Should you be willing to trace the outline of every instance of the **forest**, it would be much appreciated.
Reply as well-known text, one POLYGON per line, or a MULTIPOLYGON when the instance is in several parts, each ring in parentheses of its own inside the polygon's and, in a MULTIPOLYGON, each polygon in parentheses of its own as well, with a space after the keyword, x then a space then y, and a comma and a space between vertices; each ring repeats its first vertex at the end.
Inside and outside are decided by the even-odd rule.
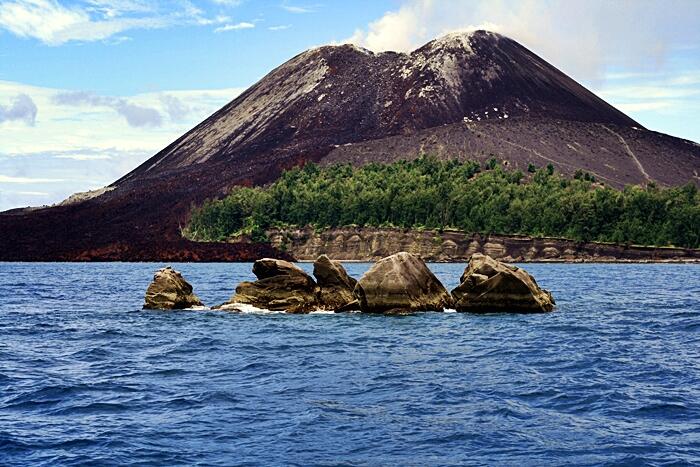
POLYGON ((576 240, 659 246, 700 247, 700 194, 693 183, 679 187, 661 188, 652 183, 644 187, 629 185, 620 191, 597 182, 593 175, 578 170, 573 178, 556 173, 551 165, 540 168, 530 165, 526 172, 505 169, 495 158, 483 164, 422 156, 415 160, 355 167, 348 164, 321 166, 312 163, 285 172, 275 183, 262 187, 236 187, 224 199, 207 201, 201 206, 193 208, 190 222, 183 232, 186 237, 201 241, 221 241, 233 236, 248 235, 257 241, 266 241, 266 228, 311 225, 319 229, 352 225, 422 229, 457 229, 468 232, 560 237, 576 240))

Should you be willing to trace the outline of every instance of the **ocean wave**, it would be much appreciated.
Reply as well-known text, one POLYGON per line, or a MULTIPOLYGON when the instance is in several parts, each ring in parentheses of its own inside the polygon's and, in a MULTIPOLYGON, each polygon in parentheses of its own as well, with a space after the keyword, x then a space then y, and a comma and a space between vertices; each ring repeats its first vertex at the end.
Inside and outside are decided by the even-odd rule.
MULTIPOLYGON (((181 313, 145 313, 140 310, 145 284, 158 264, 109 264, 110 281, 121 285, 107 296, 98 283, 81 280, 99 276, 105 265, 55 264, 56 274, 36 291, 31 286, 47 265, 0 264, 0 289, 7 290, 7 282, 28 284, 10 306, 0 306, 0 465, 175 464, 226 465, 234 463, 256 465, 512 465, 555 464, 586 465, 698 463, 700 456, 698 419, 700 415, 700 311, 697 266, 656 265, 625 266, 623 277, 618 266, 533 264, 526 267, 558 300, 558 312, 546 315, 417 313, 401 318, 353 313, 325 319, 328 311, 299 316, 248 307, 238 314, 204 310, 181 313)), ((187 264, 178 266, 189 277, 196 277, 196 293, 207 303, 222 303, 232 292, 223 288, 250 276, 250 264, 187 264)), ((444 283, 459 277, 464 265, 441 264, 437 272, 444 283)), ((357 277, 367 265, 350 264, 347 271, 357 277)))

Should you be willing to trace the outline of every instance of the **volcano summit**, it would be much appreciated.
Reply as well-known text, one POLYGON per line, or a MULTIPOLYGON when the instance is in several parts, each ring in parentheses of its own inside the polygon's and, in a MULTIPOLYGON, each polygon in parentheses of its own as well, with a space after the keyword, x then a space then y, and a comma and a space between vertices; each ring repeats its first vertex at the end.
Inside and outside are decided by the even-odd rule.
POLYGON ((284 63, 227 105, 128 174, 94 196, 83 196, 54 207, 14 210, 0 214, 0 260, 250 260, 263 256, 285 256, 264 245, 195 243, 183 239, 179 231, 186 222, 192 206, 208 198, 222 197, 235 185, 263 184, 276 179, 283 170, 311 161, 323 164, 385 162, 414 158, 425 152, 443 158, 484 160, 495 157, 512 168, 551 164, 564 174, 572 174, 581 168, 612 187, 653 182, 664 186, 700 181, 700 145, 648 130, 515 41, 495 33, 480 31, 445 35, 408 54, 391 52, 375 53, 350 45, 314 47, 284 63))

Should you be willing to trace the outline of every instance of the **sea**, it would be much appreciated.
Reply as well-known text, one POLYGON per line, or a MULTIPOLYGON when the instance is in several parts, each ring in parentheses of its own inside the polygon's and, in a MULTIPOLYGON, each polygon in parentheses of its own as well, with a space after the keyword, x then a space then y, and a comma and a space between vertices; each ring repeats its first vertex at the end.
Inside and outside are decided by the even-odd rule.
MULTIPOLYGON (((700 465, 700 265, 682 264, 523 264, 556 299, 557 309, 549 314, 472 314, 432 311, 404 316, 374 316, 357 313, 294 315, 266 312, 237 313, 214 311, 142 311, 144 292, 160 263, 0 263, 0 466, 155 465, 346 466, 569 465, 700 465)), ((253 279, 250 263, 174 264, 208 306, 227 301, 239 281, 253 279)), ((449 290, 456 286, 465 264, 432 264, 428 265, 449 290)), ((349 273, 358 278, 370 264, 347 263, 349 273)))

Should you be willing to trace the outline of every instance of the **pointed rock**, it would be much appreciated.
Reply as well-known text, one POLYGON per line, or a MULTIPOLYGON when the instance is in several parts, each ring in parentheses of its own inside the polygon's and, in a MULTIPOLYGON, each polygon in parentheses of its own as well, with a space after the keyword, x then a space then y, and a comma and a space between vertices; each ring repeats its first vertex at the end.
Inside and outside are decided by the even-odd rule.
POLYGON ((319 300, 319 304, 323 309, 338 311, 346 311, 353 308, 353 303, 357 306, 357 301, 353 293, 357 280, 348 275, 341 262, 329 259, 325 254, 318 257, 314 264, 314 268, 313 273, 317 281, 319 288, 318 294, 319 300))
POLYGON ((146 292, 145 298, 144 309, 185 309, 203 305, 199 299, 193 292, 193 288, 182 276, 182 274, 168 266, 159 270, 155 273, 153 281, 149 286, 146 292))
POLYGON ((534 278, 523 269, 497 261, 488 256, 477 253, 472 256, 466 269, 461 277, 461 284, 451 292, 456 311, 476 312, 549 312, 553 310, 555 302, 550 292, 540 288, 534 278))
POLYGON ((376 263, 364 274, 355 287, 354 292, 359 301, 360 307, 363 312, 376 313, 393 313, 423 311, 441 311, 452 303, 450 296, 444 287, 428 268, 418 255, 402 252, 384 258, 376 263))

